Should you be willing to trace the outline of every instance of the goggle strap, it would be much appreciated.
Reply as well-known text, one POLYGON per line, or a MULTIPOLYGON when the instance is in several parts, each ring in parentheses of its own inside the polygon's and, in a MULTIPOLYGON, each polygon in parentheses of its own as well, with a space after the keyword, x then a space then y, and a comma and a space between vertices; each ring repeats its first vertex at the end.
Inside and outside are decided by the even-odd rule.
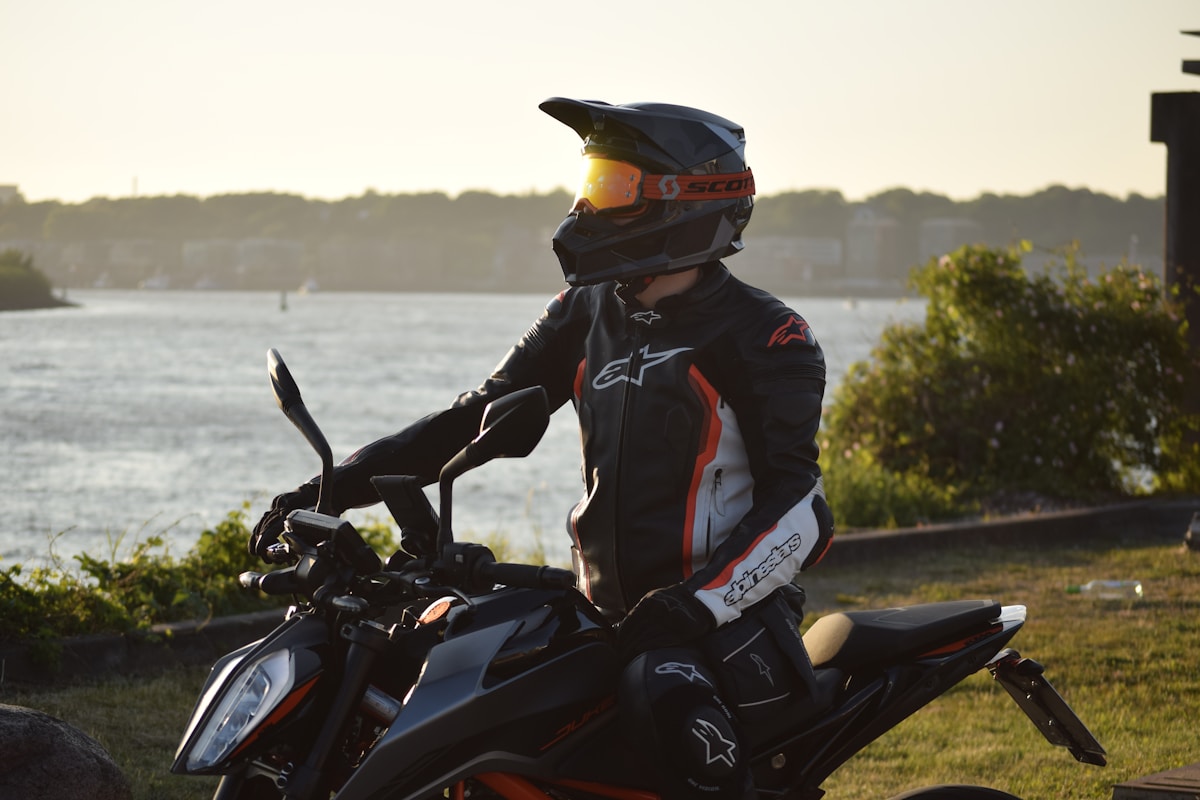
POLYGON ((732 173, 697 175, 660 175, 648 174, 644 176, 641 193, 643 199, 656 200, 706 200, 729 199, 752 196, 755 192, 754 180, 750 169, 737 173, 732 173))

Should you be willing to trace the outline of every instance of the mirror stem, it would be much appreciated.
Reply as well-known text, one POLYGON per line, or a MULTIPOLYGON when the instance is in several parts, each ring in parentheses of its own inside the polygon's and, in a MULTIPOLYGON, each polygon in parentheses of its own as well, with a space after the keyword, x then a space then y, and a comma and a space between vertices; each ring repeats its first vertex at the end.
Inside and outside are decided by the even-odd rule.
POLYGON ((298 401, 284 409, 285 414, 301 432, 320 457, 322 465, 322 476, 316 512, 332 515, 333 479, 333 460, 331 447, 302 402, 298 401))
POLYGON ((452 507, 453 479, 439 481, 440 507, 441 511, 440 515, 437 542, 437 554, 440 558, 448 545, 453 542, 452 525, 452 507))
POLYGON ((477 447, 471 442, 444 465, 439 475, 439 489, 440 513, 437 546, 439 557, 444 550, 445 546, 453 542, 452 519, 452 497, 454 480, 476 465, 477 447))

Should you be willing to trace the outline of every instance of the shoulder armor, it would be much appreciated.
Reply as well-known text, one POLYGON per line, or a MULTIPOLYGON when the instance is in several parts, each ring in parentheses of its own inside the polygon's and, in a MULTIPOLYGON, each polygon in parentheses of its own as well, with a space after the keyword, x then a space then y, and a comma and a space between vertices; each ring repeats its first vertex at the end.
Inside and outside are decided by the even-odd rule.
POLYGON ((808 323, 797 313, 784 306, 776 313, 770 316, 757 334, 756 346, 765 349, 804 347, 811 348, 817 345, 816 337, 808 323))

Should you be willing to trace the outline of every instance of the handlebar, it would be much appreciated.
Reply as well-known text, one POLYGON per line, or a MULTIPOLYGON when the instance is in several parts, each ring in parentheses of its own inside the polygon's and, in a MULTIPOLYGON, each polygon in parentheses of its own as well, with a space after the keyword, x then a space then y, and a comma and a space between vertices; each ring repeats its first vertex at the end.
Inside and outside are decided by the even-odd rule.
POLYGON ((495 583, 513 587, 536 589, 563 589, 574 588, 576 584, 576 575, 569 570, 547 566, 497 562, 486 562, 479 565, 480 576, 495 583))
MULTIPOLYGON (((327 562, 322 557, 334 556, 347 561, 346 552, 318 545, 304 569, 292 567, 268 573, 244 572, 238 578, 242 586, 271 595, 305 595, 314 603, 329 610, 359 614, 366 613, 372 602, 401 602, 407 598, 419 598, 451 593, 467 599, 470 593, 485 593, 497 585, 530 589, 563 590, 576 586, 576 577, 572 571, 551 566, 496 562, 490 550, 481 544, 453 543, 442 559, 428 557, 411 561, 398 571, 352 570, 357 579, 344 572, 339 580, 331 569, 316 566, 327 562), (350 593, 350 586, 357 586, 358 594, 350 593)), ((356 566, 367 566, 360 557, 356 566)))
POLYGON ((400 571, 391 571, 380 573, 406 597, 434 597, 449 593, 466 597, 461 590, 473 588, 481 594, 496 585, 518 588, 556 590, 575 588, 577 576, 569 570, 547 566, 497 562, 490 560, 490 552, 480 546, 483 556, 474 558, 468 567, 454 575, 455 580, 447 580, 446 570, 436 563, 419 566, 415 563, 400 571))
MULTIPOLYGON (((239 576, 239 583, 246 588, 261 591, 266 594, 273 595, 295 594, 304 592, 304 583, 292 568, 264 574, 252 571, 243 572, 239 576)), ((361 597, 339 594, 328 585, 322 585, 312 592, 311 599, 316 604, 335 611, 362 614, 369 610, 369 602, 361 597)))

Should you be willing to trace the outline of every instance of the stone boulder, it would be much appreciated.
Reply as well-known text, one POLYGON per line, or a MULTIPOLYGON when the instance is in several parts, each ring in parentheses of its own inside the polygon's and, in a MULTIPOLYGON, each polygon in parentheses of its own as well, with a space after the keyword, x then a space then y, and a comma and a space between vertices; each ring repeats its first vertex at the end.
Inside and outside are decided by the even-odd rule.
POLYGON ((110 756, 95 740, 64 722, 41 712, 23 707, 0 704, 0 797, 16 800, 129 800, 132 796, 130 785, 110 756))

